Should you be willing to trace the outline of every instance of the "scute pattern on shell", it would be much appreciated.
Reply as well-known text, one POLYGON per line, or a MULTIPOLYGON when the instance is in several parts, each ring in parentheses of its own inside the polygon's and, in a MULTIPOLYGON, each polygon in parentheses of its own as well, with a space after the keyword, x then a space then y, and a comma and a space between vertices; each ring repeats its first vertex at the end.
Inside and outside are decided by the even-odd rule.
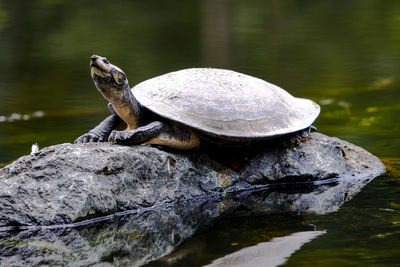
POLYGON ((147 80, 133 87, 132 91, 137 100, 144 106, 153 112, 161 116, 209 133, 223 137, 252 138, 266 138, 295 132, 306 128, 312 124, 319 114, 321 107, 311 100, 294 97, 281 88, 265 81, 248 75, 229 70, 208 68, 192 68, 169 73, 147 80))

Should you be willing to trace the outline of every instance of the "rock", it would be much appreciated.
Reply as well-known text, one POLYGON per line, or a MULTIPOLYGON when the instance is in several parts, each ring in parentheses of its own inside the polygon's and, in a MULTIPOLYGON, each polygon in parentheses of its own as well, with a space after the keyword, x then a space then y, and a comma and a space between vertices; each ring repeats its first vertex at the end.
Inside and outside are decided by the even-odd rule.
POLYGON ((292 147, 288 149, 284 149, 276 148, 271 151, 259 155, 252 160, 250 166, 246 169, 241 178, 253 184, 262 184, 285 180, 289 180, 294 182, 309 181, 322 181, 334 178, 341 178, 358 177, 368 175, 378 170, 378 173, 382 172, 384 168, 381 162, 375 157, 361 148, 339 139, 326 136, 318 133, 314 133, 312 138, 309 139, 299 147, 292 147))
MULTIPOLYGON (((309 211, 319 213, 335 211, 346 201, 350 199, 367 183, 384 171, 384 167, 377 158, 360 148, 341 140, 314 133, 308 140, 291 147, 273 146, 251 158, 242 172, 236 172, 212 160, 209 156, 202 154, 176 154, 145 146, 126 147, 109 144, 83 144, 79 145, 63 144, 45 148, 33 155, 25 156, 0 170, 0 265, 11 266, 40 266, 44 265, 71 266, 139 266, 167 255, 185 240, 192 236, 200 228, 207 227, 219 218, 257 214, 264 224, 262 231, 266 231, 266 226, 271 226, 271 233, 281 236, 276 230, 275 224, 282 226, 282 219, 287 223, 286 236, 294 230, 313 231, 316 226, 311 224, 299 213, 289 216, 280 211, 309 211)), ((169 258, 163 258, 168 263, 185 256, 171 254, 169 258)), ((196 243, 195 252, 199 249, 196 243)))
POLYGON ((345 201, 350 199, 367 183, 385 171, 379 159, 361 148, 344 141, 314 132, 308 139, 296 146, 265 148, 265 151, 250 159, 246 168, 238 173, 214 161, 206 154, 185 154, 171 153, 147 146, 126 147, 107 143, 77 144, 61 144, 45 148, 32 155, 24 156, 0 170, 0 227, 15 227, 24 228, 39 225, 43 226, 56 225, 73 226, 79 223, 128 210, 150 209, 156 210, 172 203, 191 202, 202 202, 213 199, 236 198, 252 208, 260 210, 283 210, 310 211, 322 213, 336 210, 345 201), (288 192, 287 187, 295 185, 295 192, 288 192), (265 190, 260 193, 248 195, 255 190, 265 190))

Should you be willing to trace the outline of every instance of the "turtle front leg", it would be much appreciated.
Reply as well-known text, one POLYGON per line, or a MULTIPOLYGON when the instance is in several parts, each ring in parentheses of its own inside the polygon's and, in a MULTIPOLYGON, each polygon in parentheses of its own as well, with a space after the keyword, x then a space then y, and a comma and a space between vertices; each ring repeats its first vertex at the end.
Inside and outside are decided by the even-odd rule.
POLYGON ((139 127, 133 130, 129 130, 129 129, 121 131, 115 130, 112 131, 108 138, 109 142, 125 145, 136 145, 144 143, 157 136, 160 134, 163 127, 163 122, 156 121, 147 125, 139 127))
POLYGON ((114 143, 126 145, 134 145, 145 144, 160 145, 178 149, 192 149, 197 147, 200 143, 198 136, 189 128, 176 124, 169 125, 168 123, 157 121, 151 123, 137 128, 133 130, 115 131, 117 130, 112 131, 109 137, 109 141, 114 143))
POLYGON ((79 143, 98 142, 105 142, 110 134, 112 130, 118 128, 121 124, 125 124, 126 125, 118 115, 114 114, 109 116, 105 119, 98 125, 87 133, 84 134, 77 138, 74 142, 75 144, 79 143))

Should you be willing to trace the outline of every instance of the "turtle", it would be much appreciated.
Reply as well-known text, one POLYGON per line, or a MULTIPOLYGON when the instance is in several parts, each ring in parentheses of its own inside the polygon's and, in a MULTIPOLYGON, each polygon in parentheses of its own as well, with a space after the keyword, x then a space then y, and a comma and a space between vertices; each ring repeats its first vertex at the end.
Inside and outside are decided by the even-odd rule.
POLYGON ((109 102, 108 107, 112 114, 105 119, 93 129, 77 138, 74 143, 101 142, 110 142, 125 145, 138 145, 143 144, 158 145, 181 150, 187 150, 197 148, 204 142, 210 142, 217 145, 242 145, 295 133, 308 133, 313 128, 312 124, 320 113, 319 105, 308 99, 294 97, 284 89, 258 78, 231 70, 212 68, 192 68, 175 71, 144 81, 130 88, 126 74, 118 67, 112 64, 104 57, 93 55, 90 60, 91 76, 97 88, 104 97, 109 102))

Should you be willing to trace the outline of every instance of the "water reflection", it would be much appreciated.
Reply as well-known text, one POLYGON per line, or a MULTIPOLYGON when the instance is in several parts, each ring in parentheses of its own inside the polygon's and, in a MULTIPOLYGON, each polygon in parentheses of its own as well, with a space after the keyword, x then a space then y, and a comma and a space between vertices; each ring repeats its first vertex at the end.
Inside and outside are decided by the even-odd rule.
POLYGON ((0 123, 5 122, 12 122, 20 120, 28 120, 34 118, 39 118, 44 116, 46 114, 42 111, 36 111, 31 114, 24 114, 12 113, 10 116, 0 115, 0 123))
POLYGON ((199 206, 194 206, 195 212, 190 209, 180 211, 171 208, 159 211, 151 211, 118 217, 114 220, 96 227, 76 228, 35 229, 28 230, 14 234, 0 232, 2 236, 1 240, 0 263, 7 265, 17 265, 21 266, 46 264, 55 265, 63 265, 86 266, 98 263, 121 266, 139 266, 144 263, 171 252, 176 245, 193 233, 205 214, 198 212, 199 206))
POLYGON ((325 231, 308 231, 304 232, 299 232, 286 236, 273 238, 271 241, 258 244, 255 246, 245 248, 216 260, 215 260, 210 264, 203 267, 226 267, 230 266, 233 267, 237 266, 256 267, 262 266, 265 267, 272 267, 281 265, 285 263, 287 258, 296 251, 300 249, 302 245, 325 233, 325 231))
MULTIPOLYGON (((193 202, 186 202, 171 204, 119 213, 113 215, 68 225, 42 226, 21 226, 17 228, 9 227, 0 229, 0 262, 11 265, 27 265, 54 264, 84 266, 100 263, 122 266, 138 266, 151 262, 150 265, 178 264, 192 258, 188 257, 194 249, 178 250, 177 254, 172 254, 166 258, 161 257, 168 255, 179 245, 192 236, 200 229, 206 229, 213 225, 216 232, 226 233, 224 237, 216 242, 231 240, 232 248, 223 252, 228 253, 266 241, 273 242, 255 247, 256 251, 275 248, 282 245, 288 248, 281 255, 276 254, 273 263, 276 263, 292 253, 304 243, 322 232, 314 232, 309 235, 300 235, 288 236, 294 232, 316 230, 317 226, 306 222, 303 215, 288 216, 289 212, 298 212, 312 211, 318 213, 324 213, 337 210, 344 202, 352 198, 369 179, 343 179, 336 183, 317 186, 313 188, 308 186, 291 188, 287 187, 231 196, 218 201, 199 199, 193 202), (253 221, 258 217, 261 221, 251 227, 234 225, 238 218, 253 221), (287 236, 283 239, 268 240, 279 236, 287 236), (288 241, 293 246, 285 246, 288 241), (251 232, 252 238, 247 235, 251 232)), ((253 258, 252 248, 230 256, 235 257, 248 253, 247 257, 253 258)), ((217 257, 202 256, 201 262, 205 263, 217 257)), ((197 254, 202 243, 196 242, 197 254)), ((225 258, 219 262, 226 262, 225 258)), ((255 261, 262 260, 254 258, 255 261)))
MULTIPOLYGON (((1 241, 0 263, 7 265, 32 265, 36 266, 40 264, 86 266, 99 263, 112 266, 140 266, 146 263, 157 259, 172 252, 175 247, 194 234, 196 230, 210 226, 215 218, 222 215, 234 214, 232 210, 228 211, 226 203, 223 213, 221 209, 221 203, 201 203, 193 205, 193 203, 182 207, 171 207, 157 211, 149 211, 116 217, 111 221, 105 224, 81 228, 57 228, 50 230, 42 228, 32 229, 17 233, 0 232, 1 241)), ((282 225, 276 233, 263 230, 263 235, 267 234, 273 237, 295 230, 281 230, 289 226, 282 225)), ((302 217, 294 218, 291 227, 303 224, 302 217)), ((264 225, 269 221, 270 226, 275 224, 276 215, 269 219, 265 217, 264 225)), ((305 226, 299 228, 311 230, 312 226, 305 226)), ((159 263, 175 261, 161 259, 159 263)))

